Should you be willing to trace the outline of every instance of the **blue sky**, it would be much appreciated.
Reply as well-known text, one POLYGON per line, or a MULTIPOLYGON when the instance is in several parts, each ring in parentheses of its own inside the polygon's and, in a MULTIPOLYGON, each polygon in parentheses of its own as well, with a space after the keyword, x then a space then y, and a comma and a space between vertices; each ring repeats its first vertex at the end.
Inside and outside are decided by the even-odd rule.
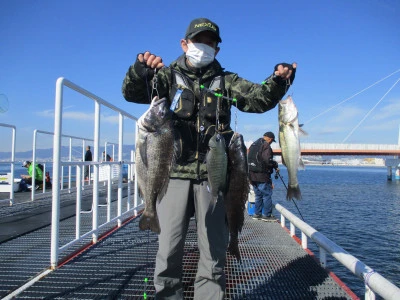
MULTIPOLYGON (((280 62, 298 62, 298 70, 290 92, 298 108, 300 121, 309 135, 302 138, 302 142, 333 143, 373 143, 398 144, 400 117, 400 83, 391 88, 400 77, 400 2, 396 0, 372 0, 246 1, 151 1, 147 2, 127 1, 39 1, 16 0, 0 2, 0 94, 8 96, 9 110, 0 114, 0 123, 15 125, 17 129, 16 151, 31 150, 33 129, 53 131, 55 84, 58 77, 64 77, 135 116, 139 117, 147 109, 146 105, 127 103, 121 93, 121 84, 129 65, 133 63, 138 53, 148 50, 162 56, 167 66, 182 53, 179 42, 184 35, 188 23, 195 17, 208 17, 219 25, 223 42, 217 58, 225 69, 238 73, 243 78, 259 83, 272 73, 274 65, 280 62), (344 101, 392 73, 393 75, 349 100, 344 101)), ((69 114, 65 134, 89 137, 93 136, 93 102, 69 93, 64 109, 69 114)), ((278 107, 263 114, 237 113, 237 128, 247 140, 254 140, 268 130, 278 132, 278 107)), ((104 120, 114 127, 116 117, 104 109, 104 120)), ((117 136, 104 129, 102 138, 117 142, 117 136)), ((9 130, 0 129, 1 139, 9 139, 9 130)), ((7 143, 0 143, 0 151, 11 151, 7 143)))

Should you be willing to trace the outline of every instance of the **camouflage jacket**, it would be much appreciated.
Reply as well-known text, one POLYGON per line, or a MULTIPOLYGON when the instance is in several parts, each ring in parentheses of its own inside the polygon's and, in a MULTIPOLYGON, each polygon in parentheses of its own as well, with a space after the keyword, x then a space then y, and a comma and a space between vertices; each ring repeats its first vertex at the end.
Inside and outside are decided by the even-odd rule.
MULTIPOLYGON (((211 125, 215 119, 215 112, 211 115, 203 112, 209 103, 213 103, 212 94, 205 92, 200 86, 210 84, 216 77, 220 76, 224 77, 223 94, 226 98, 237 99, 234 104, 230 100, 224 105, 218 104, 220 109, 218 115, 221 122, 219 129, 223 132, 227 143, 233 133, 230 127, 230 109, 232 104, 236 106, 240 111, 252 113, 262 113, 275 107, 284 95, 287 89, 286 82, 276 79, 271 75, 261 84, 256 84, 239 77, 236 73, 225 71, 217 60, 201 70, 187 67, 184 53, 168 67, 163 68, 157 72, 157 91, 160 98, 165 97, 172 104, 176 90, 183 88, 184 92, 180 98, 187 98, 184 91, 188 91, 187 95, 193 95, 189 102, 194 102, 189 110, 175 111, 176 128, 180 135, 180 140, 177 144, 181 146, 180 151, 181 155, 174 167, 171 174, 172 178, 207 179, 206 165, 204 161, 208 141, 215 131, 215 125, 211 125), (174 71, 186 77, 190 83, 190 88, 178 86, 174 80, 174 71), (185 111, 187 115, 183 115, 181 111, 185 111)), ((135 71, 135 64, 129 68, 122 85, 122 92, 125 99, 130 102, 150 104, 151 100, 153 82, 149 82, 143 78, 135 71)), ((158 94, 153 90, 153 96, 158 94)))

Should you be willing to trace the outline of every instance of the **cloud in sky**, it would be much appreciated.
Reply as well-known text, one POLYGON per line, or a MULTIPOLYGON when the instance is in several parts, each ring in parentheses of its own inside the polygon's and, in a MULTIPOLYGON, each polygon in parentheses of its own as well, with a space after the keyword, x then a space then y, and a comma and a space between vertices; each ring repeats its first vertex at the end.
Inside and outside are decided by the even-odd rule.
POLYGON ((400 99, 392 99, 388 101, 389 103, 380 109, 378 114, 374 115, 374 119, 377 120, 385 120, 393 118, 398 118, 400 115, 400 99))

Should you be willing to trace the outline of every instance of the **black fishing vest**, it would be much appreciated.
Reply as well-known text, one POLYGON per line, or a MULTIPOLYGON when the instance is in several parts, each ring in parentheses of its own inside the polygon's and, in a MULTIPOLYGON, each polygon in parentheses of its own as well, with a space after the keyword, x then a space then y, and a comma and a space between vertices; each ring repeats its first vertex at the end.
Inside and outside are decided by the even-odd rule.
POLYGON ((170 92, 171 109, 174 113, 174 117, 175 127, 179 135, 178 140, 181 140, 178 144, 181 155, 177 162, 181 164, 192 162, 195 160, 203 161, 208 148, 209 139, 214 135, 216 129, 217 111, 217 106, 219 105, 218 117, 219 121, 219 130, 224 136, 228 144, 233 133, 230 127, 231 114, 230 110, 231 104, 228 99, 219 98, 212 92, 200 88, 200 84, 213 91, 226 95, 224 75, 216 76, 210 81, 197 83, 181 73, 172 69, 172 86, 170 92))

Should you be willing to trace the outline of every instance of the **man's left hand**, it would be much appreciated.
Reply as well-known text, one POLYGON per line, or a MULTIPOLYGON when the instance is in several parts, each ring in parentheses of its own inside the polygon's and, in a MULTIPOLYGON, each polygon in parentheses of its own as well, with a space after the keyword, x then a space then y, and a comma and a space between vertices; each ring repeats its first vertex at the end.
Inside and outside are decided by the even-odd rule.
POLYGON ((297 66, 297 63, 288 64, 286 63, 282 63, 275 66, 275 68, 274 75, 281 78, 281 79, 286 80, 290 79, 290 81, 293 81, 294 79, 297 66))

